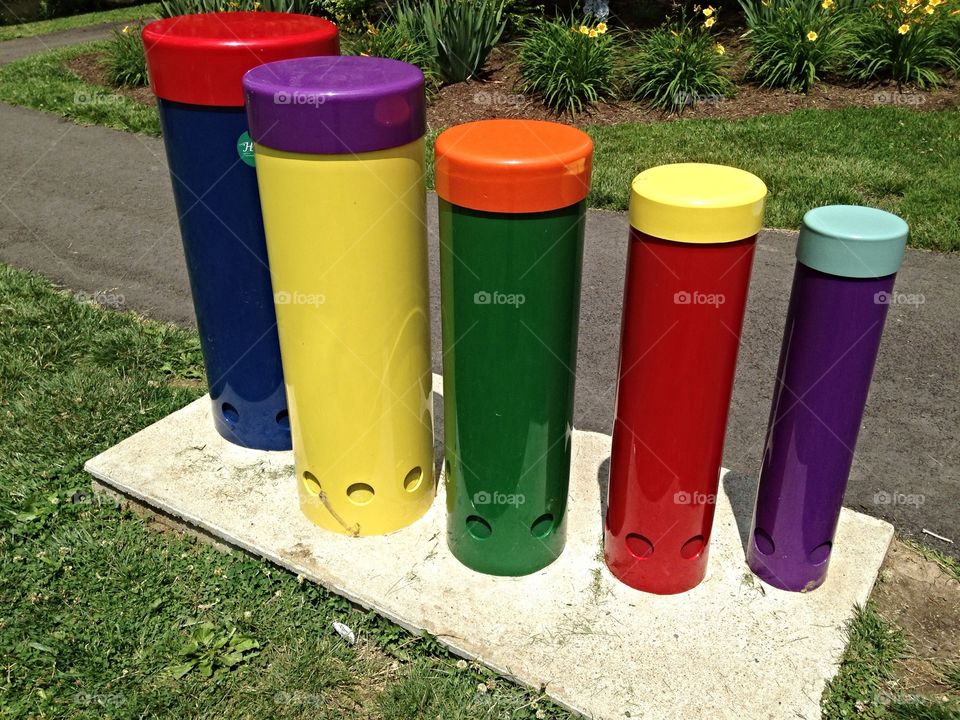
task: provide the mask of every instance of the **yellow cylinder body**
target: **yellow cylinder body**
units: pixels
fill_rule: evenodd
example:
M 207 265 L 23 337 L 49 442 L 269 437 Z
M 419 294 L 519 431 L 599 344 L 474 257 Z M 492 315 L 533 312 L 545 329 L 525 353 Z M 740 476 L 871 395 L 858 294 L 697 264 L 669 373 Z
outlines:
M 386 533 L 407 526 L 425 513 L 435 496 L 428 274 L 424 174 L 424 146 L 422 138 L 402 146 L 358 154 L 318 155 L 281 151 L 257 144 L 255 158 L 275 301 L 301 508 L 310 520 L 324 529 L 356 536 Z

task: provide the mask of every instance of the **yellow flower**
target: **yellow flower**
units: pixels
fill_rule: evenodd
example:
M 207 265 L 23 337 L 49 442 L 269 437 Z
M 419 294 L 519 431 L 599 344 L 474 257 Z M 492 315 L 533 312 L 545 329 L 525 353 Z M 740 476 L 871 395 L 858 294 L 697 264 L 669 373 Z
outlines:
M 818 38 L 818 33 L 814 31 L 810 30 L 806 35 L 807 40 L 811 42 L 815 42 Z
M 904 35 L 908 33 L 910 29 L 910 25 L 906 23 L 905 23 L 898 27 L 898 32 L 900 35 Z
M 718 43 L 715 43 L 714 49 L 717 54 L 720 55 L 724 55 L 725 53 L 725 48 L 722 44 Z
M 704 27 L 708 28 L 712 27 L 715 23 L 716 19 L 715 17 L 709 17 L 703 23 Z
M 827 10 L 831 9 L 836 6 L 834 0 L 823 0 L 821 4 L 822 8 Z
M 932 14 L 936 11 L 934 6 L 930 6 L 928 5 L 925 9 L 925 13 L 928 14 Z
M 596 31 L 600 34 L 604 34 L 606 33 L 608 29 L 607 25 L 604 22 L 600 22 L 596 27 Z
M 715 11 L 713 7 L 709 6 L 706 8 L 702 10 L 704 16 L 709 18 L 713 15 Z
M 590 38 L 594 38 L 598 37 L 599 33 L 595 29 L 591 29 L 588 34 Z
M 580 33 L 585 35 L 589 34 L 590 30 L 589 29 L 586 25 L 581 25 L 579 29 Z

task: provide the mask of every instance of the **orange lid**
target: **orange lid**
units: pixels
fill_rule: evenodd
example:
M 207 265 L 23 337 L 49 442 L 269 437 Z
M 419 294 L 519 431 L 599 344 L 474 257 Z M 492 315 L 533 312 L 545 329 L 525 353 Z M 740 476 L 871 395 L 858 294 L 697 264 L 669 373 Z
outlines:
M 588 135 L 576 128 L 551 122 L 529 120 L 495 119 L 467 123 L 453 127 L 440 134 L 435 143 L 435 185 L 438 196 L 454 205 L 480 211 L 511 213 L 543 212 L 567 207 L 584 199 L 589 192 L 593 144 Z

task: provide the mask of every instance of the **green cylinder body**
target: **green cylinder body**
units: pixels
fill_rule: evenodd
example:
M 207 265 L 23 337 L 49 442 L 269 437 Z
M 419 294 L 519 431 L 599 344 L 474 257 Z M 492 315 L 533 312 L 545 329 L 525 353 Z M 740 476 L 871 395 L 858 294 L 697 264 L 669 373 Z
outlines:
M 530 574 L 550 564 L 563 550 L 566 533 L 566 507 L 570 466 L 580 288 L 586 202 L 548 212 L 513 214 L 475 211 L 439 199 L 444 395 L 445 468 L 449 548 L 464 565 L 486 574 L 512 576 Z

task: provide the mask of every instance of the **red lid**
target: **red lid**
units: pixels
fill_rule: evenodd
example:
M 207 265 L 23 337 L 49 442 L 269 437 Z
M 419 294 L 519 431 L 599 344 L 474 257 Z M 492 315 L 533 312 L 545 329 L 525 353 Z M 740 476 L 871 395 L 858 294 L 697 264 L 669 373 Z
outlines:
M 318 55 L 339 55 L 338 29 L 331 21 L 306 15 L 268 12 L 219 12 L 178 16 L 156 21 L 146 26 L 142 33 L 152 90 L 157 97 L 170 101 L 209 106 L 244 106 L 241 78 L 250 69 L 272 61 Z

